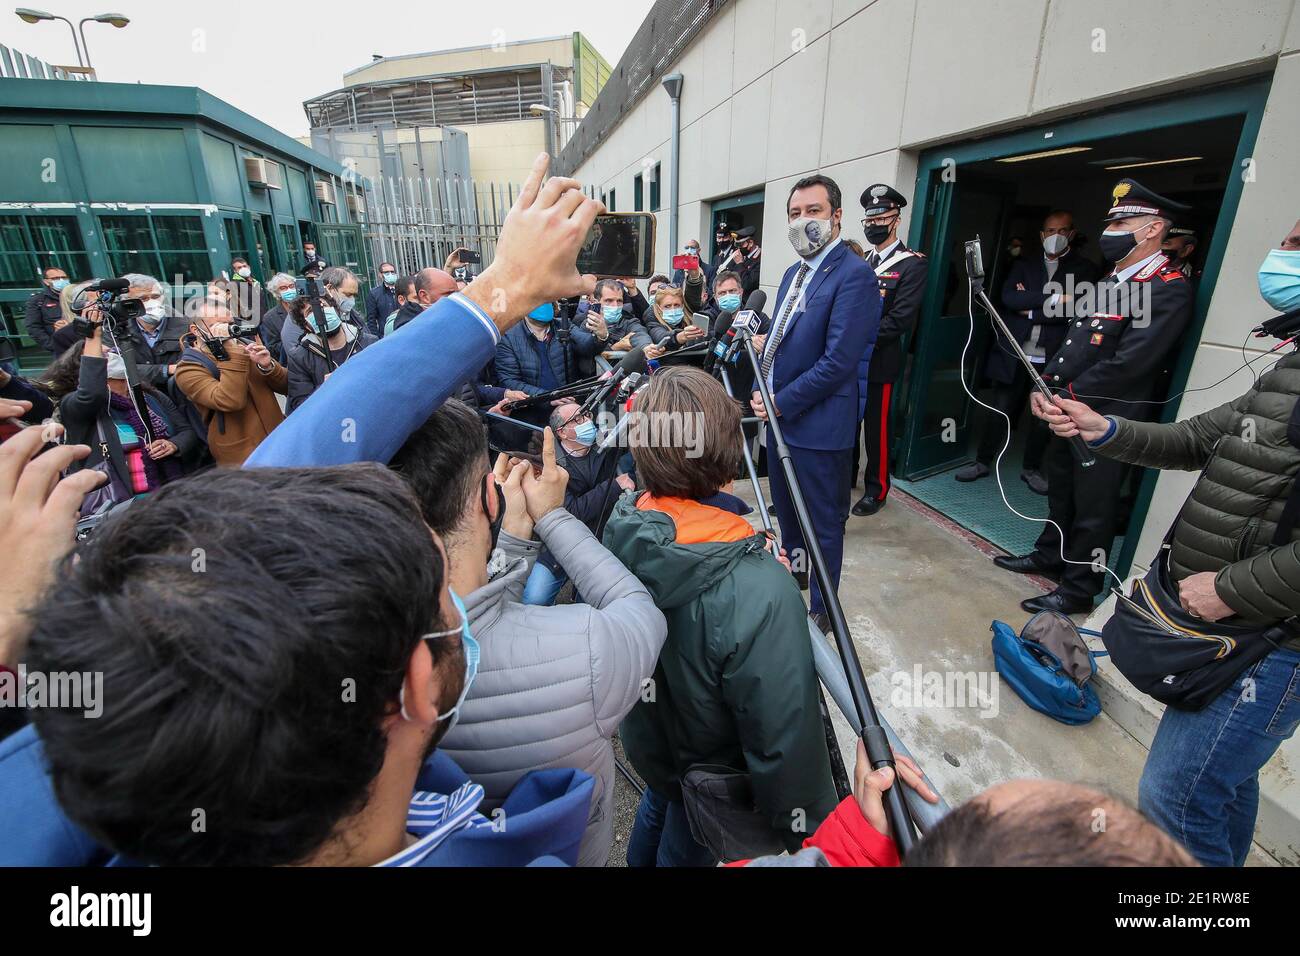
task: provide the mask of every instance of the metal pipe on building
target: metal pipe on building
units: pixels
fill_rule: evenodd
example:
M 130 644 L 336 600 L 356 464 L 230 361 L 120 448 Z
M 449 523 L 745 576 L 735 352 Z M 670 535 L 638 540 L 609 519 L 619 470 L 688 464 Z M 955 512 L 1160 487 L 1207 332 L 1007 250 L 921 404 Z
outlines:
M 680 150 L 681 118 L 680 97 L 684 79 L 682 73 L 673 73 L 663 78 L 662 84 L 672 101 L 671 165 L 669 227 L 669 259 L 678 252 Z

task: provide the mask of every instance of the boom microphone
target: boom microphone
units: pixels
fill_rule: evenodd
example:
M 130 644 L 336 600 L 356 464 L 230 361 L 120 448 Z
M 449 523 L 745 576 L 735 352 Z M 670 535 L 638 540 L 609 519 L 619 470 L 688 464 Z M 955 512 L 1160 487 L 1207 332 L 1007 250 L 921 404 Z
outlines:
M 82 291 L 87 292 L 103 292 L 115 294 L 127 291 L 130 287 L 129 280 L 118 278 L 110 278 L 101 280 L 87 287 Z

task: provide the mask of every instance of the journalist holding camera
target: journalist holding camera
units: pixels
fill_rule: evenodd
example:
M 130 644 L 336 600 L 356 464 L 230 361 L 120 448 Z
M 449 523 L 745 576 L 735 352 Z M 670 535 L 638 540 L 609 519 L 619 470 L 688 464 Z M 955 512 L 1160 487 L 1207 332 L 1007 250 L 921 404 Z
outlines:
M 187 338 L 187 346 L 176 369 L 176 383 L 194 405 L 207 429 L 207 444 L 218 466 L 239 466 L 285 417 L 275 393 L 287 394 L 287 370 L 270 355 L 254 328 L 237 327 L 228 308 L 208 300 L 196 308 Z
M 104 346 L 104 315 L 99 306 L 89 305 L 75 323 L 85 337 L 52 363 L 38 383 L 58 405 L 58 413 L 66 431 L 66 443 L 88 445 L 92 451 L 79 467 L 105 472 L 109 480 L 89 495 L 80 510 L 86 515 L 154 490 L 184 476 L 186 469 L 183 459 L 197 448 L 198 438 L 183 414 L 167 396 L 142 378 L 138 389 L 133 391 L 127 381 L 126 355 Z

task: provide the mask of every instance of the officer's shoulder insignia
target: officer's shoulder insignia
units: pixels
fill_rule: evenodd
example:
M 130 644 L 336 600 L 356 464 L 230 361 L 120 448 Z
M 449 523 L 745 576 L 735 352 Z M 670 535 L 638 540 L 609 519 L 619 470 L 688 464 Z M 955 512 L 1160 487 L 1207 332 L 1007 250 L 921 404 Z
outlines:
M 1184 280 L 1187 278 L 1182 271 L 1175 268 L 1166 268 L 1159 271 L 1159 277 L 1166 283 L 1174 281 Z
M 1117 202 L 1129 194 L 1131 190 L 1131 184 L 1125 181 L 1119 183 L 1115 186 L 1112 194 L 1113 202 Z
M 1133 277 L 1133 281 L 1143 282 L 1148 281 L 1159 272 L 1167 266 L 1168 260 L 1158 256 L 1157 259 L 1143 269 Z

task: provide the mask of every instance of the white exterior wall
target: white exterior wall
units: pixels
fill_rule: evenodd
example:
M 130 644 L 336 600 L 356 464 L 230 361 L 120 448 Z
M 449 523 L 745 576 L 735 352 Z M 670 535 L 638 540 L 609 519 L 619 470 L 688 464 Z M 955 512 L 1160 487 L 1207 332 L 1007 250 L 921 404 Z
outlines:
M 835 178 L 844 191 L 845 235 L 863 241 L 857 196 L 871 182 L 889 182 L 914 201 L 917 155 L 929 146 L 1018 129 L 1116 104 L 1203 87 L 1238 76 L 1273 73 L 1272 87 L 1255 151 L 1255 180 L 1245 186 L 1188 386 L 1209 385 L 1241 363 L 1239 346 L 1248 328 L 1269 314 L 1256 289 L 1255 274 L 1262 258 L 1300 217 L 1300 180 L 1294 158 L 1300 148 L 1300 15 L 1297 0 L 1188 0 L 1175 6 L 1107 0 L 737 0 L 711 22 L 672 68 L 683 75 L 679 239 L 708 238 L 710 200 L 763 188 L 766 193 L 762 282 L 770 295 L 794 257 L 780 215 L 790 184 L 817 170 Z M 672 251 L 667 248 L 671 128 L 668 95 L 658 88 L 644 98 L 574 174 L 583 182 L 617 190 L 619 212 L 632 209 L 633 176 L 661 161 L 663 209 L 659 214 L 658 266 L 666 270 Z M 1136 555 L 1150 555 L 1191 485 L 1192 475 L 1164 474 L 1159 482 Z M 1179 409 L 1184 416 L 1233 398 L 1250 383 L 1244 373 L 1216 390 L 1189 395 Z M 915 205 L 908 205 L 900 233 L 906 235 Z M 1092 52 L 1100 31 L 1104 30 L 1105 52 Z

